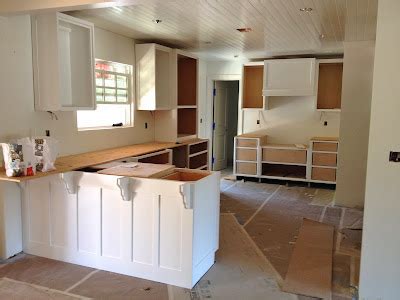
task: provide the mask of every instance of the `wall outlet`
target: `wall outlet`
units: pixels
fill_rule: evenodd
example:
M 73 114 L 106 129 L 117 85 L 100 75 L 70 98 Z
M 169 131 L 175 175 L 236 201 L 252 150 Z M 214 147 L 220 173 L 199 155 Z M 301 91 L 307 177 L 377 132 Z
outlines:
M 324 126 L 327 126 L 328 124 L 328 122 L 326 121 L 324 121 Z
M 45 130 L 45 135 L 48 137 L 50 137 L 50 130 Z
M 260 120 L 257 120 L 257 125 L 260 125 Z
M 148 123 L 146 121 L 145 123 L 145 129 L 149 128 L 148 127 Z

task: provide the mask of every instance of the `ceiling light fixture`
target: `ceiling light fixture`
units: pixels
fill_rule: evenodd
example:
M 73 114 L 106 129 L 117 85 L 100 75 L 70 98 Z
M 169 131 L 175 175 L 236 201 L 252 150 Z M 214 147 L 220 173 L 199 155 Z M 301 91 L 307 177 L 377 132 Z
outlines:
M 309 13 L 313 11 L 313 8 L 309 7 L 303 7 L 305 8 L 300 8 L 301 13 L 302 12 L 306 12 Z
M 152 21 L 157 24 L 162 23 L 162 20 L 160 19 L 153 19 Z
M 236 30 L 242 33 L 247 33 L 252 31 L 252 28 L 246 27 L 244 28 L 239 28 Z

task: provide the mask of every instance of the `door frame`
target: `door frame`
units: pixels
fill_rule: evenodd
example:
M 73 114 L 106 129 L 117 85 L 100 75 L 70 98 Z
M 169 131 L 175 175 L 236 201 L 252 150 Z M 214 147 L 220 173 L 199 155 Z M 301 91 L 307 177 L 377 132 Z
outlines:
M 242 105 L 242 74 L 216 74 L 214 75 L 207 76 L 207 105 L 206 110 L 207 108 L 206 114 L 207 118 L 206 119 L 206 138 L 209 139 L 211 146 L 211 151 L 209 151 L 209 155 L 210 169 L 213 170 L 212 156 L 213 154 L 213 105 L 214 95 L 213 90 L 215 81 L 239 81 L 238 110 L 238 133 L 236 134 L 241 134 L 243 131 L 243 110 L 241 109 Z

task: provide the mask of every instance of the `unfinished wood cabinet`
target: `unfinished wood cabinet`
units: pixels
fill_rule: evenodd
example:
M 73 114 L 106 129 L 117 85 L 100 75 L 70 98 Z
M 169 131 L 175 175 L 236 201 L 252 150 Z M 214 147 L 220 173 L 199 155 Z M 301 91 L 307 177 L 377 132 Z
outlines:
M 235 165 L 236 173 L 240 175 L 255 176 L 257 175 L 257 163 L 249 162 L 236 162 Z
M 174 76 L 172 49 L 167 47 L 152 43 L 153 44 L 139 44 L 135 46 L 136 54 L 136 82 L 137 104 L 137 110 L 144 110 L 153 111 L 160 110 L 170 110 L 174 108 L 173 97 L 174 90 L 173 90 L 176 80 Z
M 263 147 L 262 152 L 262 156 L 263 162 L 275 162 L 291 164 L 301 164 L 305 165 L 307 162 L 307 149 L 299 149 L 294 146 L 290 145 L 268 145 Z
M 265 109 L 265 100 L 262 94 L 263 86 L 264 66 L 263 62 L 257 62 L 243 65 L 243 88 L 242 105 L 242 109 Z
M 262 161 L 261 178 L 294 180 L 306 180 L 307 170 L 307 147 L 303 145 L 295 145 L 289 144 L 285 145 L 275 144 L 267 144 L 262 147 Z
M 308 175 L 311 182 L 329 183 L 334 184 L 336 183 L 337 164 L 337 160 L 339 148 L 339 143 L 337 138 L 321 137 L 313 137 L 310 142 L 310 147 L 312 150 L 309 157 L 311 170 Z
M 143 163 L 164 164 L 172 164 L 172 150 L 170 149 L 165 149 L 167 150 L 158 151 L 156 152 L 134 157 L 121 160 L 123 162 L 139 162 Z
M 336 169 L 330 168 L 324 168 L 312 167 L 312 174 L 311 176 L 312 180 L 322 181 L 331 182 L 335 182 L 336 180 Z
M 341 107 L 342 82 L 343 68 L 343 59 L 326 59 L 318 61 L 318 82 L 317 105 L 317 110 L 324 111 L 340 111 Z
M 94 110 L 96 108 L 95 95 L 94 54 L 94 25 L 88 22 L 65 14 L 51 12 L 32 16 L 31 24 L 32 28 L 33 67 L 34 79 L 35 110 L 40 111 Z
M 172 52 L 172 76 L 173 80 L 172 89 L 172 110 L 157 110 L 155 113 L 155 139 L 159 141 L 172 142 L 184 142 L 196 138 L 198 129 L 198 108 L 197 104 L 198 90 L 198 58 L 191 54 L 175 48 Z
M 239 176 L 248 176 L 257 177 L 261 166 L 260 162 L 261 150 L 262 145 L 266 144 L 267 140 L 267 136 L 262 134 L 241 134 L 243 135 L 236 136 L 234 140 L 234 175 Z
M 209 168 L 209 154 L 208 150 L 209 146 L 208 140 L 200 140 L 195 142 L 187 144 L 188 150 L 187 149 L 188 157 L 188 167 L 191 169 L 208 170 Z
M 185 168 L 203 170 L 209 170 L 209 144 L 208 140 L 198 139 L 187 143 L 181 146 L 175 147 L 172 149 L 173 165 L 180 168 Z

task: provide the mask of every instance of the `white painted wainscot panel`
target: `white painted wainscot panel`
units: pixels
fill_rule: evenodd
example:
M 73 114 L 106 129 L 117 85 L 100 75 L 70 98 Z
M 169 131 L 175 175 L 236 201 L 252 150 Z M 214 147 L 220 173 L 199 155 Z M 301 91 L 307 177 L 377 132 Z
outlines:
M 37 179 L 26 182 L 22 195 L 24 252 L 35 255 L 174 285 L 186 288 L 192 288 L 214 263 L 215 252 L 218 248 L 219 230 L 219 173 L 215 172 L 195 182 L 185 182 L 172 180 L 129 178 L 76 171 Z

